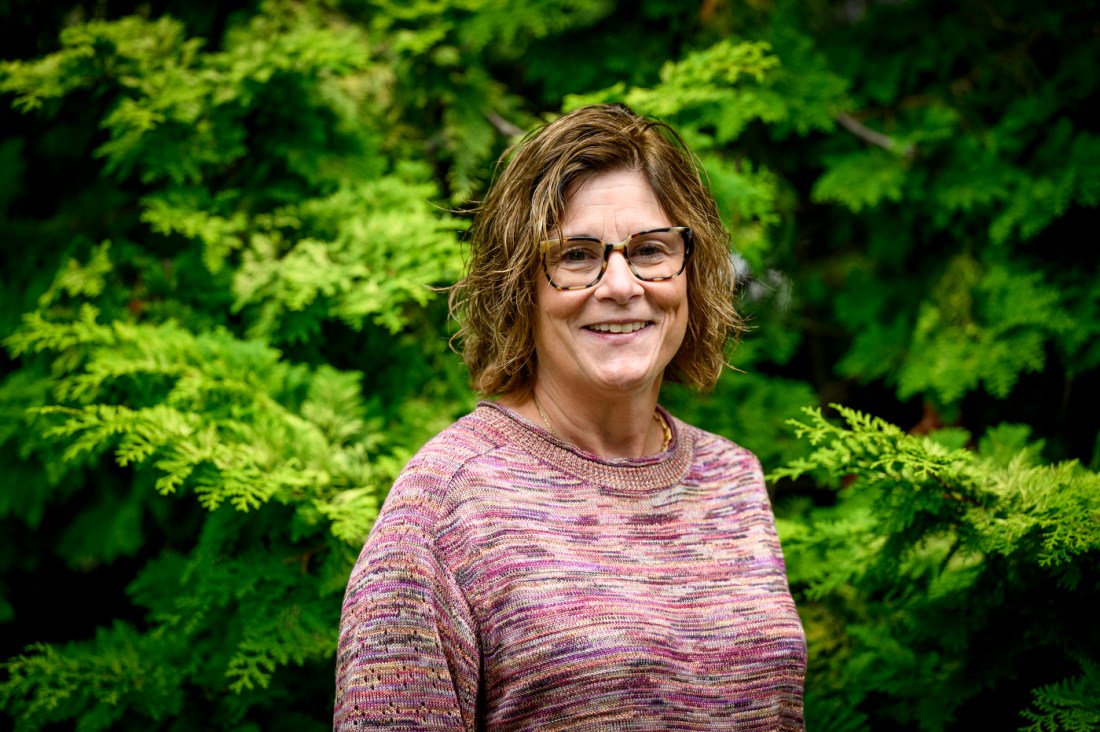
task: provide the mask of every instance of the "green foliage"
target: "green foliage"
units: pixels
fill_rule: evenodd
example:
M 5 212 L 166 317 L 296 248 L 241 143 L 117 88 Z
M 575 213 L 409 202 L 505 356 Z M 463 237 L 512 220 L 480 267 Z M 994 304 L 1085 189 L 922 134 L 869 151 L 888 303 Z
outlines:
M 96 323 L 96 310 L 86 304 L 75 322 L 49 322 L 36 315 L 8 342 L 14 353 L 55 356 L 54 366 L 62 375 L 52 383 L 52 397 L 64 405 L 38 410 L 52 425 L 44 435 L 63 444 L 62 463 L 96 462 L 109 449 L 118 465 L 133 468 L 137 491 L 121 498 L 108 495 L 75 518 L 68 531 L 81 545 L 63 542 L 60 550 L 86 561 L 108 562 L 142 548 L 141 513 L 166 511 L 144 492 L 151 487 L 161 494 L 193 494 L 208 513 L 197 544 L 186 553 L 168 548 L 147 564 L 128 588 L 133 600 L 147 611 L 148 632 L 120 626 L 88 645 L 36 648 L 9 663 L 7 692 L 22 718 L 40 723 L 77 713 L 90 730 L 112 726 L 127 710 L 157 719 L 178 712 L 187 684 L 223 686 L 240 693 L 266 688 L 282 666 L 324 661 L 332 652 L 338 601 L 346 575 L 350 550 L 362 543 L 388 485 L 407 456 L 406 447 L 393 454 L 364 407 L 359 374 L 293 366 L 261 342 L 240 340 L 223 331 L 194 334 L 174 324 Z M 73 698 L 72 679 L 83 674 L 97 677 L 96 686 Z M 152 697 L 142 696 L 142 678 L 152 682 Z M 155 647 L 170 635 L 170 648 Z
M 1089 609 L 1096 605 L 1100 370 L 1100 258 L 1077 241 L 1091 229 L 1100 195 L 1100 142 L 1090 115 L 1099 84 L 1094 1 L 1053 7 L 1017 0 L 972 4 L 809 2 L 733 3 L 453 0 L 267 0 L 247 5 L 175 6 L 171 16 L 137 3 L 1 8 L 0 146 L 0 434 L 0 620 L 7 632 L 0 701 L 19 729 L 306 729 L 326 726 L 337 612 L 348 570 L 396 473 L 418 445 L 474 404 L 461 364 L 449 350 L 446 304 L 438 293 L 461 272 L 464 210 L 485 193 L 496 158 L 532 124 L 589 101 L 620 101 L 669 121 L 697 152 L 732 237 L 748 331 L 714 391 L 702 397 L 667 385 L 661 399 L 675 414 L 754 449 L 771 475 L 789 572 L 812 650 L 805 709 L 812 730 L 1095 727 L 1098 641 Z M 808 404 L 844 401 L 842 428 L 814 413 L 795 439 L 786 423 Z
M 900 369 L 898 392 L 902 397 L 922 393 L 934 393 L 945 403 L 955 403 L 966 393 L 981 385 L 998 398 L 1008 397 L 1021 374 L 1041 370 L 1045 362 L 1044 344 L 1077 325 L 1060 302 L 1059 291 L 1045 284 L 1041 275 L 1033 272 L 1012 272 L 1002 265 L 983 267 L 968 257 L 961 256 L 950 263 L 928 302 L 922 306 L 912 336 L 912 346 L 915 352 Z
M 387 0 L 353 0 L 345 4 L 346 11 L 375 37 L 386 39 L 380 46 L 387 76 L 405 83 L 393 83 L 391 120 L 398 129 L 406 128 L 428 144 L 414 147 L 415 158 L 426 159 L 443 172 L 443 183 L 454 203 L 463 205 L 483 191 L 489 175 L 488 164 L 500 151 L 501 135 L 516 136 L 534 119 L 514 92 L 494 74 L 491 65 L 510 66 L 522 60 L 532 42 L 595 22 L 612 11 L 611 2 L 587 0 L 534 0 L 515 7 L 496 0 L 464 0 L 460 2 L 419 1 L 394 3 Z
M 405 311 L 408 303 L 424 306 L 433 295 L 428 283 L 455 281 L 459 275 L 456 231 L 462 227 L 456 220 L 441 217 L 425 203 L 433 191 L 431 185 L 405 183 L 397 175 L 339 191 L 329 197 L 279 209 L 258 224 L 272 228 L 253 232 L 234 277 L 235 311 L 250 306 L 259 309 L 251 333 L 259 336 L 305 338 L 317 330 L 323 318 L 338 318 L 356 330 L 361 328 L 368 317 L 395 334 L 410 323 Z M 283 322 L 295 314 L 292 323 Z
M 1066 730 L 1073 732 L 1086 732 L 1100 727 L 1100 705 L 1097 701 L 1100 696 L 1100 671 L 1095 663 L 1085 662 L 1083 666 L 1084 672 L 1082 676 L 1046 686 L 1033 691 L 1034 701 L 1032 706 L 1023 712 L 1023 717 L 1033 724 L 1021 729 L 1031 732 Z
M 817 410 L 807 410 L 810 422 L 795 424 L 797 433 L 814 447 L 812 454 L 772 473 L 774 480 L 819 473 L 821 481 L 843 486 L 834 507 L 788 518 L 779 524 L 794 585 L 804 599 L 801 608 L 821 631 L 808 634 L 819 694 L 840 695 L 857 708 L 879 693 L 892 701 L 880 714 L 898 724 L 933 730 L 950 728 L 971 703 L 994 686 L 1022 680 L 1035 686 L 1036 713 L 1016 706 L 1039 729 L 1073 729 L 1100 710 L 1082 691 L 1095 679 L 1057 682 L 1075 657 L 1096 658 L 1100 643 L 1087 611 L 1096 601 L 1100 551 L 1100 475 L 1072 461 L 1049 465 L 1039 462 L 1041 446 L 1027 444 L 1028 427 L 1003 424 L 983 435 L 975 451 L 952 445 L 967 441 L 967 435 L 913 436 L 884 421 L 844 407 L 835 407 L 845 425 L 831 423 Z M 992 636 L 1013 632 L 1013 642 L 990 648 Z M 1040 670 L 1030 665 L 1037 656 L 1048 660 Z
M 429 314 L 439 286 L 453 281 L 461 267 L 458 236 L 464 224 L 438 208 L 430 167 L 398 158 L 376 93 L 391 82 L 373 59 L 363 31 L 315 6 L 268 2 L 258 14 L 233 22 L 218 49 L 188 36 L 185 24 L 172 18 L 96 20 L 65 29 L 58 51 L 39 60 L 5 62 L 0 82 L 19 108 L 61 120 L 72 114 L 72 98 L 87 94 L 104 136 L 83 150 L 104 185 L 115 185 L 121 215 L 104 210 L 80 237 L 48 236 L 57 270 L 4 343 L 18 367 L 0 383 L 0 400 L 6 415 L 0 454 L 22 476 L 0 498 L 0 514 L 14 526 L 48 528 L 16 552 L 22 530 L 5 536 L 0 551 L 4 572 L 34 572 L 36 557 L 54 553 L 78 575 L 95 575 L 125 560 L 136 572 L 107 599 L 132 619 L 95 630 L 95 639 L 28 645 L 5 664 L 4 706 L 25 730 L 74 719 L 80 729 L 237 727 L 246 722 L 274 729 L 297 717 L 285 709 L 299 674 L 318 676 L 330 665 L 339 606 L 348 570 L 395 475 L 417 446 L 470 402 L 460 381 L 424 388 L 441 354 L 430 349 L 401 363 L 378 358 L 408 337 L 446 340 L 442 319 Z M 434 396 L 434 411 L 410 422 L 409 402 L 423 390 Z M 8 616 L 25 622 L 19 602 L 4 602 Z M 356 343 L 374 342 L 374 352 L 351 359 Z M 398 390 L 375 389 L 367 375 Z
M 47 644 L 35 644 L 29 647 L 30 654 L 8 661 L 7 668 L 9 677 L 2 689 L 5 708 L 19 712 L 22 728 L 33 729 L 70 719 L 70 708 L 86 709 L 76 729 L 89 732 L 110 729 L 117 723 L 127 708 L 134 707 L 154 721 L 179 713 L 182 702 L 181 690 L 173 678 L 175 673 L 163 655 L 163 645 L 142 637 L 130 627 L 116 623 L 113 627 L 98 629 L 95 641 L 69 644 L 63 651 Z M 43 688 L 42 678 L 50 679 L 49 688 Z
M 725 103 L 727 111 L 733 111 L 740 96 L 752 96 L 731 94 L 730 86 L 736 84 L 744 75 L 760 83 L 767 72 L 778 65 L 778 59 L 769 53 L 769 45 L 762 42 L 735 43 L 723 41 L 711 47 L 691 54 L 681 61 L 667 63 L 661 68 L 659 86 L 653 89 L 633 88 L 627 94 L 623 85 L 592 94 L 566 98 L 565 111 L 588 104 L 620 101 L 615 97 L 624 96 L 621 100 L 630 106 L 661 118 L 668 118 L 689 109 Z M 760 109 L 741 110 L 717 135 L 725 141 L 734 138 L 747 120 L 759 116 Z
M 897 202 L 902 200 L 907 166 L 904 160 L 880 150 L 870 150 L 859 153 L 840 156 L 817 181 L 812 192 L 812 199 L 816 202 L 835 202 L 857 213 L 868 207 L 872 207 L 885 202 Z

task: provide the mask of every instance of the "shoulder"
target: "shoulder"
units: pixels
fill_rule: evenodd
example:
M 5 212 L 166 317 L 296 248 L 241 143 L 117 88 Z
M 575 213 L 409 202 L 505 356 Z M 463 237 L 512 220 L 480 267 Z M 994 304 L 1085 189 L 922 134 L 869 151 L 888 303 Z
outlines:
M 758 458 L 753 452 L 728 438 L 699 428 L 676 419 L 678 433 L 690 447 L 692 455 L 691 466 L 685 481 L 719 486 L 726 495 L 739 494 L 743 497 L 751 496 L 764 501 L 768 501 L 763 468 Z
M 447 482 L 467 465 L 499 448 L 505 439 L 494 430 L 492 415 L 486 413 L 486 407 L 479 407 L 458 420 L 428 441 L 408 462 L 398 477 L 398 483 L 417 480 L 433 485 Z
M 715 463 L 740 466 L 746 469 L 761 471 L 759 460 L 754 453 L 728 438 L 699 428 L 674 418 L 678 433 L 691 445 L 694 455 L 694 462 Z
M 453 493 L 453 487 L 466 473 L 487 461 L 493 461 L 500 448 L 506 445 L 507 439 L 501 432 L 494 409 L 484 406 L 480 406 L 471 413 L 461 418 L 428 441 L 409 461 L 398 475 L 385 501 L 379 517 L 379 524 L 398 515 L 408 520 L 411 514 L 420 516 L 425 522 L 430 523 L 437 519 Z

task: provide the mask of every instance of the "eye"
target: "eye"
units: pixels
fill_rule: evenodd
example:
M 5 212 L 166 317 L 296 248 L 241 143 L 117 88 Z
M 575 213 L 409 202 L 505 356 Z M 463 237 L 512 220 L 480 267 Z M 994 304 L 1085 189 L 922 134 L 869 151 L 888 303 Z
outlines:
M 572 270 L 588 270 L 594 268 L 598 269 L 602 262 L 603 250 L 601 243 L 587 240 L 567 240 L 559 243 L 548 251 L 547 263 L 554 267 L 568 268 Z
M 572 246 L 564 250 L 561 257 L 562 261 L 578 263 L 598 259 L 597 255 L 590 246 Z
M 670 255 L 670 249 L 667 242 L 657 239 L 646 238 L 632 244 L 629 250 L 629 256 L 631 260 L 643 262 L 666 258 Z

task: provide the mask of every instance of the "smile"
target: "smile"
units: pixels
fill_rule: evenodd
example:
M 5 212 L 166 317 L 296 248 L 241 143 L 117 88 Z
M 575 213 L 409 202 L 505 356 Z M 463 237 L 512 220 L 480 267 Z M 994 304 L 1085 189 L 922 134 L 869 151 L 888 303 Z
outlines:
M 627 323 L 603 323 L 586 326 L 586 328 L 600 332 L 621 333 L 630 333 L 642 329 L 649 323 L 645 321 L 638 321 Z

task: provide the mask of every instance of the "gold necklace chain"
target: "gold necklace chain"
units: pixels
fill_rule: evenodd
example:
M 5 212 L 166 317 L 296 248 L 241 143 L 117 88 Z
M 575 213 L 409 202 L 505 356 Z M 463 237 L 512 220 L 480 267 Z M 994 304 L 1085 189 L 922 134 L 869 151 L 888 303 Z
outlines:
M 661 412 L 655 410 L 654 415 L 654 419 L 659 423 L 662 428 L 663 434 L 663 442 L 661 452 L 667 451 L 671 445 L 673 434 L 670 426 L 666 419 L 659 413 Z
M 537 396 L 532 391 L 532 394 L 535 406 L 548 430 L 553 436 L 558 437 L 556 430 L 554 428 L 550 422 L 548 417 L 538 400 Z
M 659 411 L 655 410 L 653 417 L 661 427 L 663 432 L 663 443 L 660 452 L 666 452 L 671 445 L 672 437 L 672 430 L 666 419 L 663 418 Z M 560 437 L 549 420 L 548 416 L 542 407 L 536 395 L 532 392 L 533 401 L 539 414 L 548 430 L 555 437 Z

